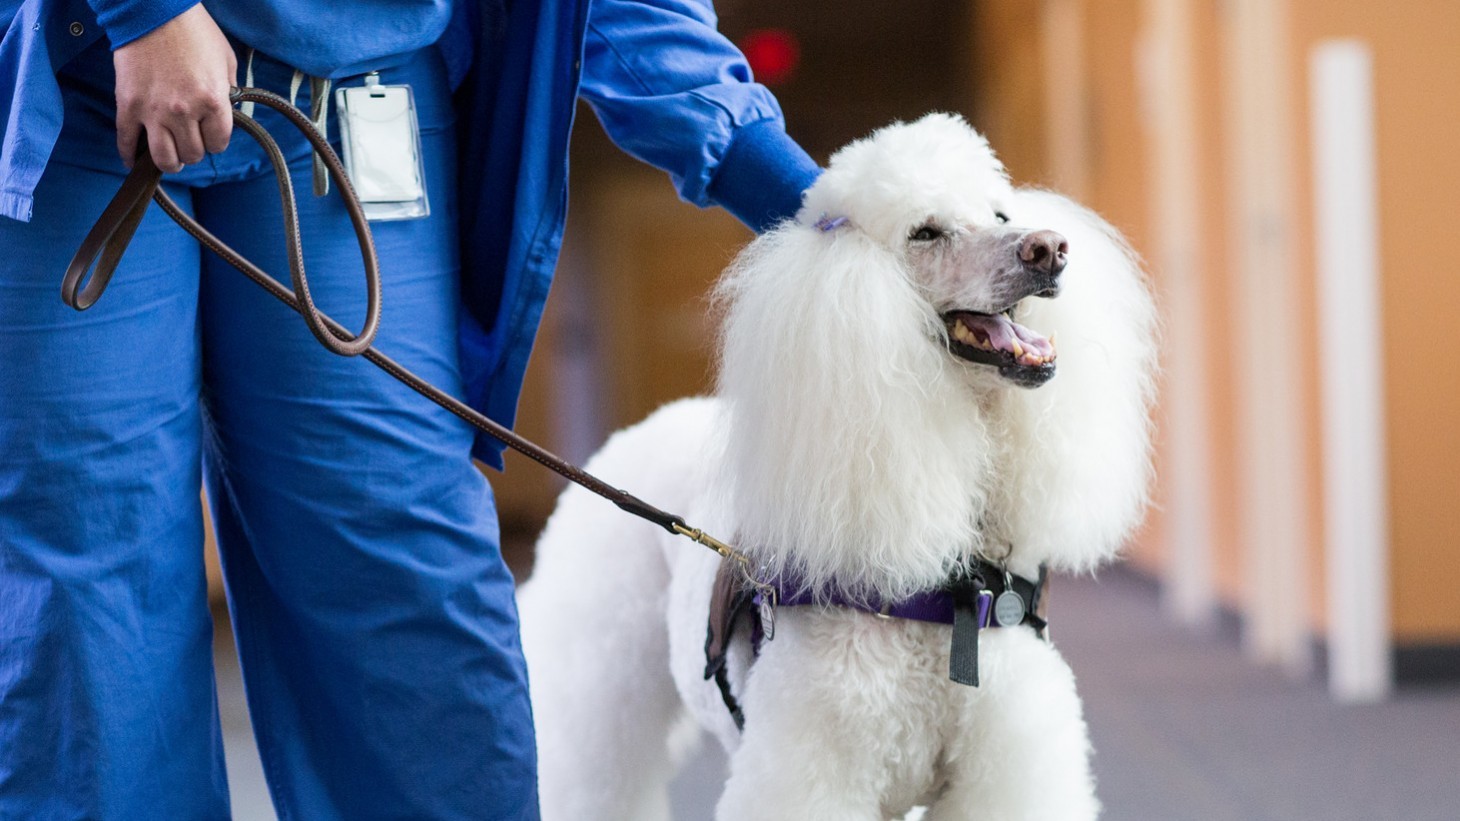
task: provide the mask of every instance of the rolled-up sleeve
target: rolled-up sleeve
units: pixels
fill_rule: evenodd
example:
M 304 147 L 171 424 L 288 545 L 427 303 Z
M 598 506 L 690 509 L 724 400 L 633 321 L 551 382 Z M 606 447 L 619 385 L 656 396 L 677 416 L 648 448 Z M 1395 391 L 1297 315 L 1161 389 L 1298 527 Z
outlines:
M 697 205 L 719 204 L 758 231 L 797 213 L 802 193 L 820 173 L 817 165 L 787 133 L 781 109 L 769 90 L 753 81 L 749 67 L 740 51 L 715 29 L 715 15 L 709 3 L 690 0 L 594 0 L 590 5 L 581 91 L 616 144 L 636 158 L 669 172 L 682 198 Z
M 113 51 L 145 35 L 198 4 L 198 0 L 88 0 L 109 40 Z

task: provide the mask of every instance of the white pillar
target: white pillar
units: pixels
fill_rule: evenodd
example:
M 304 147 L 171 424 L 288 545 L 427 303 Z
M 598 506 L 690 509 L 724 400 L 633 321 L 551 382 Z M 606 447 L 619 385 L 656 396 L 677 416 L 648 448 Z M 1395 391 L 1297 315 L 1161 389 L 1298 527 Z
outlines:
M 1309 61 L 1315 221 L 1324 466 L 1323 475 L 1330 694 L 1340 701 L 1359 702 L 1382 700 L 1391 690 L 1387 484 L 1385 457 L 1383 340 L 1371 53 L 1365 42 L 1333 39 L 1315 46 Z
M 1286 0 L 1232 0 L 1226 6 L 1225 68 L 1228 96 L 1235 292 L 1233 323 L 1225 339 L 1237 348 L 1238 450 L 1241 518 L 1239 530 L 1244 550 L 1243 647 L 1251 659 L 1277 664 L 1296 676 L 1308 673 L 1312 665 L 1308 611 L 1308 485 L 1303 364 L 1298 361 L 1300 319 L 1312 296 L 1299 290 L 1296 254 L 1294 154 Z
M 1193 55 L 1195 48 L 1191 0 L 1146 0 L 1136 62 L 1143 112 L 1153 149 L 1148 153 L 1152 226 L 1150 262 L 1162 286 L 1165 311 L 1162 406 L 1165 410 L 1164 532 L 1160 535 L 1168 558 L 1162 581 L 1163 602 L 1167 612 L 1184 624 L 1202 625 L 1212 621 L 1216 607 L 1213 573 L 1213 527 L 1206 319 L 1201 286 L 1210 274 L 1202 241 L 1205 198 L 1200 186 Z

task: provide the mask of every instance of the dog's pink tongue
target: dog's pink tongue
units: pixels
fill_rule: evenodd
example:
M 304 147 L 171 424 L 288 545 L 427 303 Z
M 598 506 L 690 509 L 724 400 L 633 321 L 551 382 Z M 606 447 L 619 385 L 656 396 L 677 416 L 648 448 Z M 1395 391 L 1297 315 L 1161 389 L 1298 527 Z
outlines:
M 1051 340 L 1032 330 L 1013 321 L 1003 314 L 963 314 L 959 319 L 972 332 L 977 340 L 985 343 L 994 349 L 1008 352 L 1014 355 L 1021 364 L 1034 365 L 1052 361 L 1056 355 L 1054 346 Z

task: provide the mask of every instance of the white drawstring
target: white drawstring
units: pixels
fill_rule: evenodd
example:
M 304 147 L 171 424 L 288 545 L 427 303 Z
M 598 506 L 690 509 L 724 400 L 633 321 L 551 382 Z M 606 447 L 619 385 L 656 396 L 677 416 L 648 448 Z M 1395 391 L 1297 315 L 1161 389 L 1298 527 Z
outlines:
M 310 120 L 323 136 L 328 138 L 327 125 L 329 94 L 332 81 L 327 78 L 308 77 L 310 84 L 311 103 Z M 313 192 L 317 197 L 328 194 L 330 179 L 326 168 L 317 152 L 313 154 Z M 295 69 L 291 81 L 288 100 L 291 105 L 296 105 L 297 94 L 307 75 L 299 69 Z
M 311 120 L 322 136 L 328 139 L 327 122 L 331 81 L 327 78 L 311 78 Z M 317 151 L 313 156 L 313 191 L 316 196 L 325 196 L 329 191 L 330 177 Z
M 245 75 L 243 83 L 244 87 L 254 87 L 253 66 L 254 56 L 257 50 L 251 47 L 249 47 L 246 59 Z M 246 116 L 253 117 L 255 105 L 253 101 L 246 101 L 241 104 L 240 110 Z

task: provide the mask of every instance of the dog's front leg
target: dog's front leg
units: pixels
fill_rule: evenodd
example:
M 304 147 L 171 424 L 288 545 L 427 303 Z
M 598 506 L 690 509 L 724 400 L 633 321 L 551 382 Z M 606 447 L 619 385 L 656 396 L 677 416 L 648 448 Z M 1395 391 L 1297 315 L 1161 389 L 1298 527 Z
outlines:
M 912 803 L 893 782 L 918 754 L 908 749 L 909 732 L 905 712 L 896 707 L 907 691 L 895 677 L 906 674 L 906 658 L 880 634 L 884 625 L 871 617 L 850 612 L 819 613 L 810 608 L 782 609 L 776 638 L 765 646 L 749 677 L 741 700 L 747 721 L 740 745 L 731 756 L 731 773 L 715 815 L 721 821 L 884 821 L 894 809 L 888 802 Z
M 980 639 L 981 691 L 976 699 L 970 699 L 959 719 L 959 733 L 949 742 L 948 761 L 954 762 L 947 788 L 927 814 L 926 821 L 973 821 L 978 818 L 1005 821 L 1093 821 L 1099 813 L 1090 766 L 1090 744 L 1072 672 L 1053 646 L 1038 638 L 1028 627 L 985 631 Z
M 788 732 L 748 722 L 744 740 L 731 759 L 731 774 L 716 809 L 716 821 L 881 821 L 885 818 L 873 785 L 878 779 L 865 756 L 837 748 L 818 737 L 822 728 L 803 726 Z

